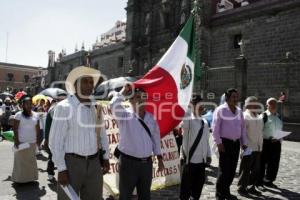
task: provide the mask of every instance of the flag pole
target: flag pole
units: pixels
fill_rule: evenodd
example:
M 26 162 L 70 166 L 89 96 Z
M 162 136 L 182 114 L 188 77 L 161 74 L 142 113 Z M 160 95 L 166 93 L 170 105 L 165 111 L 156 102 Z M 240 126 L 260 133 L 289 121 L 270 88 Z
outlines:
M 7 32 L 6 37 L 6 48 L 5 61 L 7 64 L 8 60 L 8 44 L 9 36 L 9 32 Z
M 195 0 L 193 3 L 193 8 L 191 12 L 194 18 L 194 25 L 195 37 L 198 31 L 198 26 L 200 26 L 201 22 L 200 15 L 199 17 L 200 8 L 199 4 L 197 0 Z M 196 78 L 197 77 L 196 74 L 197 71 L 196 68 L 199 67 L 198 56 L 198 51 L 196 39 L 194 39 L 195 57 L 194 75 L 194 78 L 193 93 L 195 88 L 195 83 L 198 82 Z M 190 151 L 188 150 L 186 153 L 186 164 L 188 164 L 189 158 L 190 157 L 189 152 Z M 190 135 L 188 130 L 188 144 L 187 144 L 189 150 Z M 190 127 L 190 123 L 189 121 L 189 125 Z
M 201 10 L 201 7 L 199 1 L 200 0 L 196 0 L 192 3 L 194 4 L 191 13 L 194 17 L 195 33 L 195 37 L 199 36 L 199 40 L 195 39 L 194 43 L 195 49 L 195 59 L 194 76 L 194 89 L 197 89 L 197 87 L 195 88 L 199 83 L 200 85 L 201 71 L 201 67 L 200 54 L 199 45 L 197 45 L 197 43 L 200 39 L 200 34 L 201 18 L 200 14 Z

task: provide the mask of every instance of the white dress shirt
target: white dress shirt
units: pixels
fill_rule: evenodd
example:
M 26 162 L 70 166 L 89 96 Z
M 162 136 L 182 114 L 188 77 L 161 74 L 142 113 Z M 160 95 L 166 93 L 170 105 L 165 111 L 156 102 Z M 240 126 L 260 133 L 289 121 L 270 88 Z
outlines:
M 51 151 L 53 155 L 53 159 L 57 167 L 59 172 L 66 170 L 66 165 L 64 157 L 66 153 L 74 153 L 83 156 L 87 156 L 96 154 L 98 152 L 97 137 L 95 129 L 96 121 L 96 110 L 94 105 L 88 106 L 79 102 L 78 98 L 74 95 L 70 95 L 68 98 L 62 101 L 55 107 L 53 119 L 51 126 L 49 138 L 49 146 Z M 105 150 L 104 159 L 109 159 L 109 145 L 108 140 L 104 126 L 100 130 L 100 139 L 101 145 L 103 150 Z
M 114 93 L 114 97 L 112 99 L 110 103 L 110 107 L 114 116 L 115 120 L 117 121 L 120 133 L 120 139 L 118 147 L 120 151 L 128 155 L 139 158 L 143 158 L 151 156 L 153 152 L 155 156 L 156 155 L 161 155 L 160 132 L 157 122 L 154 119 L 151 113 L 147 112 L 146 113 L 143 120 L 150 130 L 151 134 L 151 139 L 147 132 L 138 119 L 135 113 L 130 109 L 125 109 L 120 103 L 124 101 L 124 97 L 119 93 Z
M 185 153 L 186 157 L 189 152 L 202 126 L 202 124 L 201 120 L 205 121 L 204 122 L 204 125 L 203 134 L 199 143 L 190 161 L 190 162 L 195 164 L 198 163 L 202 163 L 207 161 L 207 157 L 211 157 L 211 149 L 209 144 L 209 140 L 210 136 L 208 122 L 204 119 L 196 117 L 190 109 L 188 109 L 182 122 L 183 134 L 183 139 L 182 148 Z M 181 158 L 183 158 L 183 153 L 181 150 Z
M 244 113 L 244 115 L 246 130 L 248 141 L 248 145 L 252 150 L 253 151 L 262 151 L 263 141 L 263 129 L 264 125 L 262 117 L 258 115 L 256 116 L 250 112 L 251 111 L 247 109 Z

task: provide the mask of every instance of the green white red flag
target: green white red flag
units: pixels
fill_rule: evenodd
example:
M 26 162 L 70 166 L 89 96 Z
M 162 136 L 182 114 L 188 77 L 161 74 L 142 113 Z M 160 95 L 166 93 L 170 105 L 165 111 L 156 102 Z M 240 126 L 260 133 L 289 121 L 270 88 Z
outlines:
M 194 82 L 194 73 L 196 58 L 195 43 L 194 16 L 190 16 L 184 27 L 181 31 L 179 35 L 158 63 L 142 78 L 134 83 L 135 87 L 143 88 L 147 92 L 148 96 L 146 110 L 152 113 L 156 119 L 160 127 L 161 137 L 163 137 L 171 131 L 180 123 L 188 107 L 192 95 Z

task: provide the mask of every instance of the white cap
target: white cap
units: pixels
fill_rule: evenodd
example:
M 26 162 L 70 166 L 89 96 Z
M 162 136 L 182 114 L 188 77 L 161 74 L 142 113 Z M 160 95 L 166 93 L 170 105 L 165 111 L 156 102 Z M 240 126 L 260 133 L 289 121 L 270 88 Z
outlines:
M 275 101 L 277 104 L 278 100 L 276 98 L 272 97 L 270 98 L 266 101 L 266 105 L 270 105 L 268 104 L 272 101 Z
M 11 99 L 8 97 L 6 97 L 4 101 L 4 102 L 8 101 L 11 102 Z

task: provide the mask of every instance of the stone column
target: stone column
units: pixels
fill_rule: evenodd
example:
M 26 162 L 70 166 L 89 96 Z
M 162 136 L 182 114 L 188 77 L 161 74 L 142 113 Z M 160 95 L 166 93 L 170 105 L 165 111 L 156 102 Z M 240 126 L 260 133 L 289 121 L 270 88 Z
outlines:
M 247 95 L 247 59 L 243 56 L 239 56 L 241 57 L 236 58 L 234 62 L 235 70 L 235 88 L 237 88 L 240 94 L 240 100 L 243 101 L 246 99 Z

